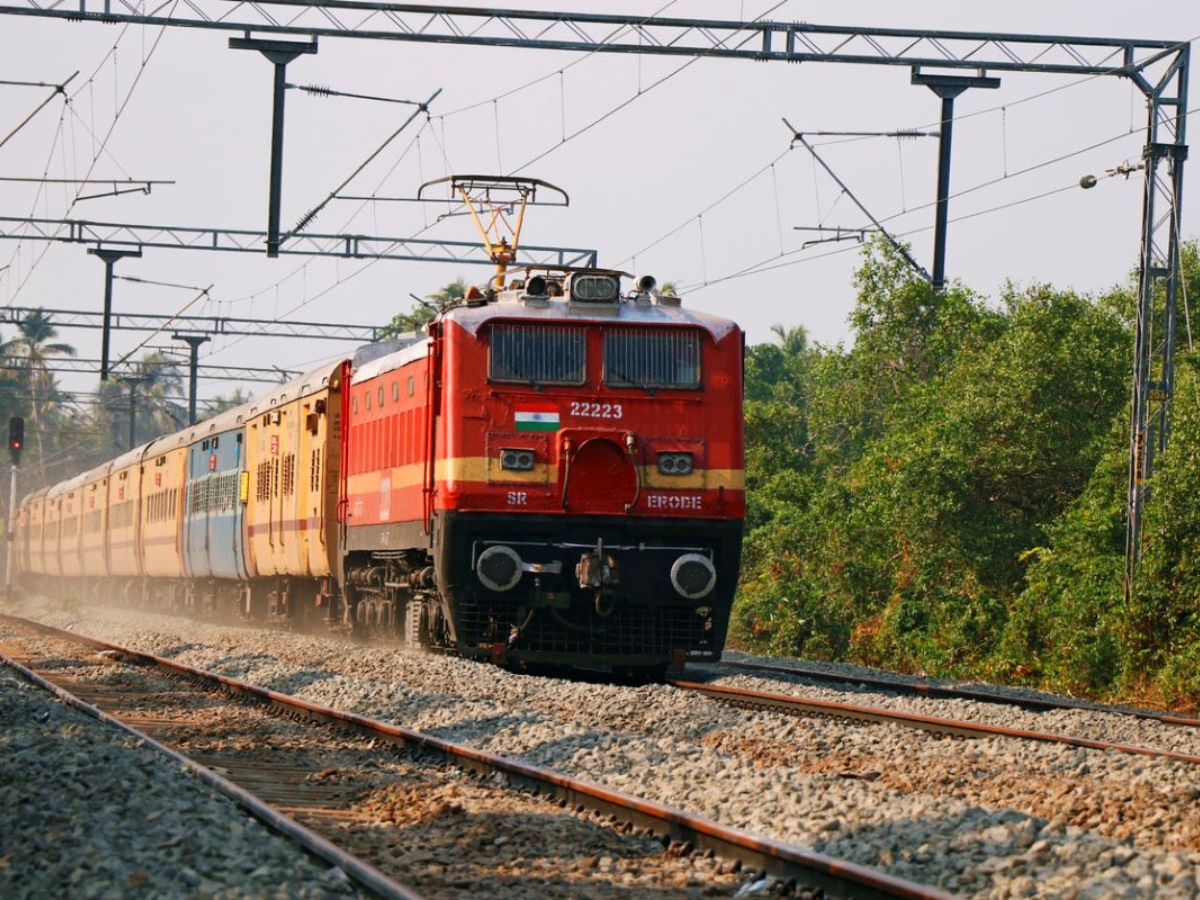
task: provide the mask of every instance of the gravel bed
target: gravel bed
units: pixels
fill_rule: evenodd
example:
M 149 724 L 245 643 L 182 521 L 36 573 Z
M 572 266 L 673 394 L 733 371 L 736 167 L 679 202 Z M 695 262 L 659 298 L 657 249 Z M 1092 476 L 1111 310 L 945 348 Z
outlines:
M 749 881 L 758 881 L 757 874 L 676 843 L 671 847 L 642 829 L 610 828 L 607 814 L 576 814 L 550 798 L 509 788 L 503 778 L 477 778 L 452 765 L 419 761 L 368 738 L 269 713 L 258 706 L 218 697 L 151 668 L 122 663 L 117 655 L 46 635 L 0 641 L 0 650 L 36 660 L 36 667 L 68 677 L 67 690 L 95 703 L 157 740 L 246 786 L 267 803 L 288 811 L 291 818 L 431 900 L 465 900 L 486 893 L 487 897 L 550 900 L 657 900 L 665 895 L 693 900 L 734 895 Z
M 229 798 L 213 790 L 166 755 L 115 727 L 90 717 L 29 682 L 5 665 L 0 668 L 0 896 L 11 898 L 123 898 L 129 896 L 239 898 L 325 898 L 361 896 L 340 870 L 332 868 L 260 823 Z
M 924 696 L 898 696 L 874 685 L 842 686 L 824 686 L 809 679 L 776 673 L 758 674 L 722 672 L 718 666 L 697 666 L 694 671 L 704 674 L 708 683 L 805 697 L 813 699 L 916 712 L 926 715 L 1148 748 L 1200 757 L 1200 728 L 1166 723 L 1150 718 L 1122 714 L 1122 707 L 1080 702 L 1075 708 L 1038 711 L 1027 711 L 997 703 L 974 700 L 933 698 Z M 912 678 L 849 666 L 841 672 L 831 664 L 816 665 L 806 661 L 804 667 L 836 674 L 861 674 L 876 678 L 886 678 L 900 684 L 932 684 L 955 686 L 959 683 L 940 682 L 925 678 Z M 989 693 L 1021 699 L 1065 699 L 1026 689 L 987 685 Z M 724 658 L 741 662 L 782 664 L 781 661 L 729 652 Z
M 740 710 L 663 686 L 632 688 L 515 675 L 486 665 L 321 637 L 206 625 L 142 613 L 97 609 L 57 609 L 45 602 L 27 601 L 19 613 L 117 641 L 317 702 L 354 711 L 556 769 L 743 828 L 970 897 L 1199 897 L 1200 885 L 1200 767 L 1141 757 L 1009 739 L 951 740 L 889 725 L 872 726 Z M 879 694 L 870 704 L 1038 730 L 1091 731 L 1104 739 L 1161 746 L 1167 726 L 1090 711 L 1032 713 L 1002 706 Z M 1182 729 L 1171 749 L 1200 756 L 1193 729 Z

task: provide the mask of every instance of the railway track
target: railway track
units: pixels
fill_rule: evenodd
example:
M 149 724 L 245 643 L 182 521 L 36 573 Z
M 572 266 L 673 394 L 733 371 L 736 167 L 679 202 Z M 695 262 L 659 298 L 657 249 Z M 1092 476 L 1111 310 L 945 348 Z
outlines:
M 703 695 L 722 702 L 749 709 L 768 710 L 792 715 L 825 717 L 872 724 L 891 724 L 957 738 L 1003 737 L 1151 757 L 1200 766 L 1200 757 L 1168 750 L 1025 729 L 1021 729 L 842 702 L 811 699 L 798 696 L 679 680 L 672 680 L 671 684 L 678 689 Z
M 1036 712 L 1057 710 L 1103 712 L 1184 727 L 1200 728 L 1200 719 L 1182 716 L 1162 711 L 1126 706 L 1117 707 L 1084 701 L 990 691 L 983 688 L 941 684 L 877 677 L 862 673 L 840 673 L 806 666 L 724 660 L 718 665 L 724 670 L 795 679 L 822 684 L 834 684 L 857 690 L 868 688 L 883 692 L 941 699 L 953 699 L 1008 706 Z
M 600 871 L 599 859 L 623 858 L 644 877 L 660 864 L 666 880 L 686 861 L 693 883 L 700 865 L 707 897 L 737 891 L 746 881 L 737 871 L 752 869 L 801 897 L 819 889 L 838 897 L 945 897 L 943 892 L 774 840 L 757 837 L 684 812 L 418 732 L 311 703 L 145 653 L 24 620 L 3 617 L 44 635 L 90 648 L 87 661 L 26 656 L 44 675 L 181 749 L 245 791 L 262 798 L 277 817 L 295 818 L 364 864 L 362 871 L 379 882 L 371 889 L 386 896 L 409 896 L 400 881 L 411 883 L 426 897 L 475 895 L 484 883 L 489 896 L 530 896 L 531 883 L 537 896 L 638 896 L 629 884 Z M 301 723 L 320 722 L 336 727 L 340 735 L 323 737 L 329 756 L 316 756 L 310 741 L 294 751 L 288 747 Z M 212 693 L 217 688 L 281 716 L 252 716 L 244 708 L 230 718 L 227 700 Z M 568 848 L 589 845 L 597 828 L 605 833 L 600 849 L 577 860 Z M 184 677 L 189 689 L 181 695 L 177 676 L 168 688 L 150 669 Z M 486 854 L 503 856 L 512 864 L 488 866 L 477 861 Z M 424 856 L 397 855 L 395 846 L 415 843 Z M 450 829 L 439 849 L 430 849 L 434 831 Z M 522 847 L 521 868 L 510 851 L 496 853 L 509 844 Z M 524 816 L 531 826 L 528 842 L 515 826 Z M 539 856 L 550 864 L 529 873 L 530 860 Z M 478 776 L 465 787 L 455 773 L 466 771 Z M 382 744 L 402 749 L 400 755 L 380 756 Z M 20 653 L 10 639 L 8 653 Z M 96 666 L 109 670 L 97 678 Z

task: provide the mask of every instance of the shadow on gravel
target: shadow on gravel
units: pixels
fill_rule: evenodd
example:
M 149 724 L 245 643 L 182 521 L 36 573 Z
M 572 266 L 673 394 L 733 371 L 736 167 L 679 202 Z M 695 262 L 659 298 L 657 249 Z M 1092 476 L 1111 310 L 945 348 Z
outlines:
M 442 891 L 448 888 L 486 888 L 486 895 L 493 898 L 522 897 L 639 897 L 732 896 L 740 882 L 733 872 L 717 874 L 717 863 L 703 864 L 671 858 L 660 839 L 647 835 L 620 834 L 593 817 L 532 811 L 505 811 L 494 806 L 510 805 L 513 801 L 474 786 L 465 789 L 445 788 L 422 794 L 419 788 L 396 785 L 375 793 L 366 802 L 381 824 L 370 839 L 373 851 L 362 854 L 400 880 L 419 890 Z
M 191 651 L 205 649 L 206 645 L 190 642 L 175 645 L 165 648 L 156 654 L 161 657 L 170 659 L 174 659 L 181 655 Z

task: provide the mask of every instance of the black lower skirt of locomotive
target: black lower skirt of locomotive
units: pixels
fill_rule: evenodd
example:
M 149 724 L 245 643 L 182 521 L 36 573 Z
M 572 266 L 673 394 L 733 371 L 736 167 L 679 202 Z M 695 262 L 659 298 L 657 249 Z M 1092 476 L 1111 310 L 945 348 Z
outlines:
M 438 584 L 451 621 L 459 654 L 509 662 L 623 669 L 679 668 L 686 660 L 717 660 L 724 647 L 740 563 L 742 522 L 719 520 L 644 520 L 633 517 L 588 517 L 452 513 L 438 517 L 435 535 Z M 484 584 L 477 569 L 481 555 L 491 547 L 509 547 L 519 559 L 521 573 L 512 588 L 495 591 Z M 715 579 L 705 596 L 688 599 L 673 584 L 672 567 L 684 555 L 710 559 Z M 581 585 L 579 565 L 586 555 L 594 572 L 598 565 L 605 575 L 600 586 Z

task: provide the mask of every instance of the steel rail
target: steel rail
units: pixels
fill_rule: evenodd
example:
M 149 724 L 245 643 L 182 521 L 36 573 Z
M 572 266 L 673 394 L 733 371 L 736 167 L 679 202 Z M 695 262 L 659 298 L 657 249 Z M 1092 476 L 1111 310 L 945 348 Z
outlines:
M 138 663 L 218 686 L 294 716 L 337 725 L 419 752 L 428 753 L 465 770 L 486 775 L 502 774 L 511 785 L 551 796 L 563 804 L 597 811 L 691 844 L 698 850 L 710 849 L 718 856 L 743 862 L 776 877 L 793 879 L 838 895 L 859 898 L 907 898 L 911 900 L 949 900 L 953 895 L 934 887 L 922 885 L 853 863 L 782 842 L 724 826 L 708 819 L 517 760 L 510 759 L 399 726 L 317 704 L 148 653 L 9 614 L 0 614 L 0 619 L 56 637 L 119 653 L 126 662 Z
M 1049 733 L 969 722 L 836 702 L 808 699 L 785 695 L 676 680 L 667 682 L 677 688 L 735 705 L 781 712 L 788 714 L 831 717 L 876 724 L 892 724 L 961 738 L 1008 737 L 1158 758 L 1200 766 L 1200 757 L 1176 752 Z
M 339 868 L 354 882 L 386 900 L 421 900 L 422 895 L 395 881 L 368 863 L 346 852 L 318 834 L 265 803 L 221 775 L 132 727 L 44 678 L 14 659 L 0 652 L 0 664 L 7 666 L 23 678 L 55 696 L 66 704 L 103 723 L 121 730 L 152 749 L 166 756 L 208 785 L 231 799 L 269 827 L 293 841 L 331 865 Z
M 798 666 L 722 661 L 721 666 L 750 672 L 758 671 L 840 683 L 865 685 L 883 690 L 943 699 L 964 699 L 980 702 L 1009 705 L 1030 711 L 1076 710 L 1108 713 L 1144 719 L 1179 726 L 1200 728 L 1200 719 L 1190 718 L 1154 710 L 1132 707 L 1120 707 L 1084 701 L 1070 702 L 1046 698 L 1010 696 L 973 688 L 910 682 L 897 682 L 884 678 L 861 675 L 843 675 Z

